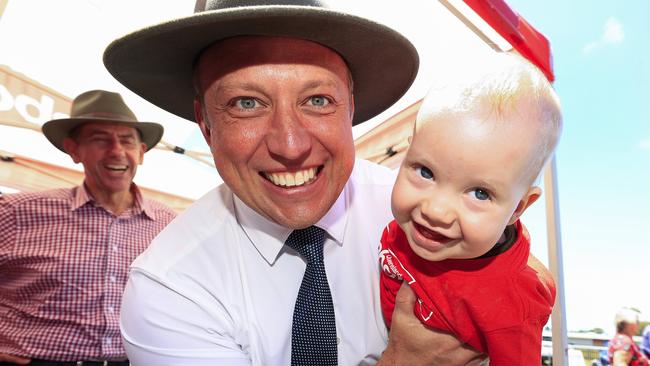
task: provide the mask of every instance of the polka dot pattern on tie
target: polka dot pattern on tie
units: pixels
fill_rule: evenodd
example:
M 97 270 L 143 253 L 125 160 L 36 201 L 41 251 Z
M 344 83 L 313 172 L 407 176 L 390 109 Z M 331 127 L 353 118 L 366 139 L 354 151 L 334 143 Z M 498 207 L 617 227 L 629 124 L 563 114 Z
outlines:
M 293 314 L 291 364 L 292 366 L 337 365 L 337 346 L 335 317 L 333 304 L 323 260 L 323 246 L 325 238 L 325 230 L 312 226 L 304 229 L 294 230 L 286 241 L 286 245 L 297 251 L 307 262 L 307 267 L 300 287 Z

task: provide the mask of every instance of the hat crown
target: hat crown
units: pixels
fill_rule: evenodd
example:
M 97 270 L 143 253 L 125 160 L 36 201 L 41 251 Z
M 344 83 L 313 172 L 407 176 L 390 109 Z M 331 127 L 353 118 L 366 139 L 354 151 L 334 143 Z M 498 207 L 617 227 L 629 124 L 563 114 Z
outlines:
M 206 11 L 221 10 L 240 7 L 265 6 L 278 5 L 301 6 L 326 7 L 328 6 L 323 2 L 318 0 L 197 0 L 195 6 L 195 13 L 198 13 Z
M 137 118 L 130 108 L 125 103 L 121 95 L 117 93 L 100 90 L 92 90 L 79 95 L 73 100 L 71 110 L 70 117 L 75 118 L 91 118 L 112 119 L 120 121 L 133 122 L 137 122 Z

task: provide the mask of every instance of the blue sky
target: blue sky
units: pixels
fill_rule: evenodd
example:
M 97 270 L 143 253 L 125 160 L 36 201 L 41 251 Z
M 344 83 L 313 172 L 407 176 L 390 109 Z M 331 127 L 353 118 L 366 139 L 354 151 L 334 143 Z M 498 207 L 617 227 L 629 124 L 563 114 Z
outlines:
M 650 196 L 646 194 L 650 175 L 650 94 L 647 89 L 650 82 L 650 50 L 648 39 L 650 32 L 650 1 L 626 1 L 549 0 L 544 1 L 508 0 L 508 4 L 548 38 L 552 47 L 556 79 L 555 86 L 563 103 L 564 123 L 563 135 L 556 154 L 566 289 L 568 329 L 586 329 L 592 324 L 611 331 L 614 313 L 619 305 L 635 306 L 643 311 L 642 318 L 650 321 L 650 264 Z

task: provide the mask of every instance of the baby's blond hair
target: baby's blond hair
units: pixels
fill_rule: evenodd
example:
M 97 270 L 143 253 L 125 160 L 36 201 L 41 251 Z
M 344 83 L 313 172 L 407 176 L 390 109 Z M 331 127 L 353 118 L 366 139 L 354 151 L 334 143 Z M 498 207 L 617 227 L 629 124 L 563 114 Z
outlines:
M 467 113 L 484 109 L 493 120 L 516 120 L 522 123 L 529 123 L 531 128 L 537 128 L 539 133 L 539 143 L 536 147 L 528 171 L 531 177 L 531 185 L 538 176 L 557 145 L 562 126 L 562 117 L 559 99 L 552 86 L 542 72 L 535 66 L 515 52 L 494 53 L 478 61 L 475 68 L 458 68 L 449 72 L 443 72 L 428 92 L 418 113 L 415 125 L 415 134 L 421 125 L 441 114 L 450 115 Z M 531 120 L 523 120 L 526 115 Z

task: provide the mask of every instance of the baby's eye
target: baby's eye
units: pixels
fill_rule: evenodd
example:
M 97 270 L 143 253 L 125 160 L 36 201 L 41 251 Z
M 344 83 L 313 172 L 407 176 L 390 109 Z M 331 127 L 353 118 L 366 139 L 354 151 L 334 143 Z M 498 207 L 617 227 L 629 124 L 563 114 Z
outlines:
M 327 98 L 321 95 L 317 95 L 309 98 L 309 101 L 311 105 L 321 107 L 328 105 L 330 102 Z
M 433 179 L 433 175 L 432 171 L 428 168 L 423 166 L 421 166 L 416 169 L 419 171 L 420 176 L 426 179 Z
M 236 100 L 234 104 L 238 107 L 244 109 L 252 109 L 256 107 L 257 106 L 257 102 L 254 98 L 250 97 L 241 97 Z
M 486 200 L 490 199 L 490 196 L 488 192 L 483 189 L 479 188 L 475 188 L 473 191 L 475 198 L 479 200 Z

